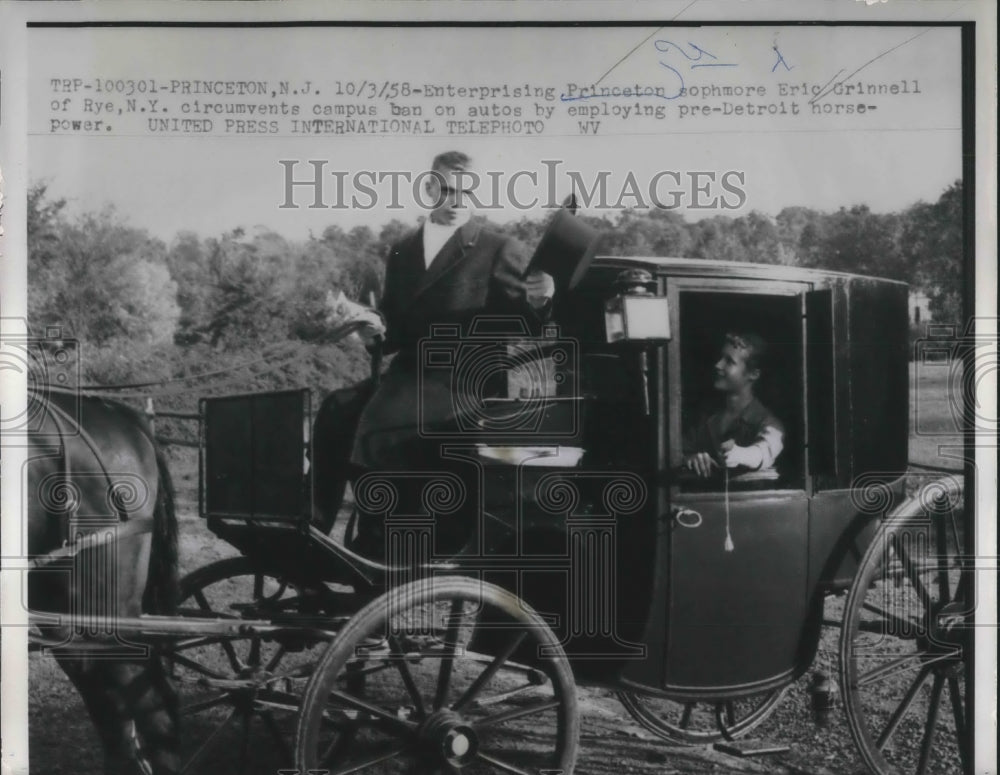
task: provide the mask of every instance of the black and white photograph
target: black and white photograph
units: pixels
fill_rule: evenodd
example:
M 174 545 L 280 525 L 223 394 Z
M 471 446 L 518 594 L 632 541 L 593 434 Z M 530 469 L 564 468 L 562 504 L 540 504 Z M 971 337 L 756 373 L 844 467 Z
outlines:
M 988 3 L 695 3 L 4 3 L 0 9 L 0 429 L 2 476 L 2 772 L 98 775 L 485 775 L 770 773 L 784 775 L 977 775 L 996 772 L 996 9 Z

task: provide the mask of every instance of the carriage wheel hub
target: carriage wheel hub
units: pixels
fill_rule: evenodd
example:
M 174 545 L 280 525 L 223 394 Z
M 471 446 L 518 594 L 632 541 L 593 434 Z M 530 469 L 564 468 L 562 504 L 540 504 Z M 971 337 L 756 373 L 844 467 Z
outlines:
M 440 757 L 451 767 L 461 768 L 472 762 L 478 750 L 478 738 L 473 728 L 457 713 L 448 709 L 440 709 L 430 714 L 421 727 L 420 734 L 421 739 L 427 746 L 432 755 Z

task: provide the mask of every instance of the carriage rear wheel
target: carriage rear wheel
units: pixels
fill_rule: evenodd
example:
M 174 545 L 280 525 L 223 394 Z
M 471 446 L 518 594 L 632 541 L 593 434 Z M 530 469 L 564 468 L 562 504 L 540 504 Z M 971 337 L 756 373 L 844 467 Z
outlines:
M 292 765 L 295 721 L 306 681 L 319 657 L 319 646 L 327 640 L 292 636 L 271 641 L 252 635 L 243 638 L 194 636 L 177 639 L 168 658 L 174 683 L 180 693 L 184 773 L 269 772 Z M 181 579 L 179 616 L 195 619 L 246 619 L 317 618 L 329 612 L 329 591 L 323 586 L 298 585 L 278 571 L 262 571 L 246 557 L 233 557 L 203 567 Z
M 847 600 L 840 644 L 841 691 L 852 737 L 870 770 L 881 775 L 904 773 L 920 775 L 969 772 L 968 727 L 964 673 L 970 645 L 970 571 L 961 566 L 963 528 L 955 502 L 961 489 L 941 489 L 936 497 L 928 497 L 935 492 L 924 490 L 925 507 L 918 514 L 888 521 L 866 553 Z
M 618 692 L 618 698 L 636 721 L 647 730 L 669 742 L 677 744 L 705 744 L 726 739 L 734 739 L 747 734 L 764 721 L 778 705 L 784 694 L 784 690 L 773 690 L 746 697 L 707 701 L 673 700 L 636 692 Z
M 460 577 L 437 577 L 394 588 L 359 612 L 344 628 L 322 658 L 306 691 L 298 731 L 296 768 L 298 772 L 359 773 L 506 773 L 573 772 L 580 727 L 571 666 L 552 631 L 536 613 L 508 592 L 491 584 Z

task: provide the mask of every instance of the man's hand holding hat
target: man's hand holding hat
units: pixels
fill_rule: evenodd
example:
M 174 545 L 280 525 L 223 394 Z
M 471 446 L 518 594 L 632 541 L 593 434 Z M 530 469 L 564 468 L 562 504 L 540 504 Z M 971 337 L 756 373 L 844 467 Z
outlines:
M 555 292 L 555 283 L 553 277 L 545 272 L 537 269 L 528 272 L 523 281 L 523 286 L 526 299 L 535 308 L 543 307 L 553 296 Z

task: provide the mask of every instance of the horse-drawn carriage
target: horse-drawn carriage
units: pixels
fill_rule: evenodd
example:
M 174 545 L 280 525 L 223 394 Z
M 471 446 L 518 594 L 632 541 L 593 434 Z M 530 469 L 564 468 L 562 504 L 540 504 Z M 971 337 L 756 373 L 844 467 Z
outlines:
M 522 331 L 437 332 L 425 341 L 426 368 L 451 368 L 471 421 L 438 440 L 448 468 L 367 473 L 352 484 L 355 509 L 384 521 L 385 556 L 373 560 L 353 550 L 350 510 L 313 502 L 316 482 L 335 475 L 319 464 L 306 390 L 203 400 L 200 506 L 210 530 L 241 552 L 183 578 L 180 607 L 174 615 L 120 618 L 117 633 L 162 646 L 187 712 L 219 722 L 194 753 L 192 771 L 224 749 L 232 766 L 245 770 L 251 744 L 265 737 L 278 765 L 304 772 L 573 772 L 580 728 L 575 682 L 611 688 L 637 722 L 672 744 L 735 739 L 759 726 L 815 660 L 828 597 L 847 594 L 838 610 L 840 692 L 852 735 L 867 766 L 875 773 L 969 772 L 970 715 L 965 692 L 972 600 L 960 477 L 916 481 L 907 474 L 909 405 L 906 288 L 900 283 L 812 270 L 688 259 L 597 259 L 581 283 L 558 303 L 554 326 L 531 338 Z M 784 423 L 784 447 L 772 470 L 699 477 L 683 468 L 682 438 L 706 395 L 715 346 L 727 331 L 751 327 L 772 346 L 760 397 Z M 466 529 L 459 552 L 442 539 L 457 515 Z M 238 751 L 226 735 L 242 732 Z

